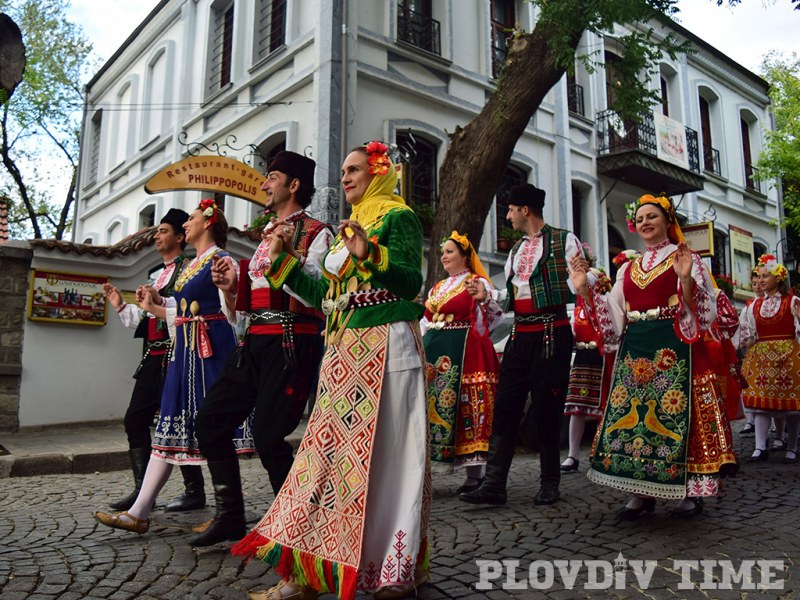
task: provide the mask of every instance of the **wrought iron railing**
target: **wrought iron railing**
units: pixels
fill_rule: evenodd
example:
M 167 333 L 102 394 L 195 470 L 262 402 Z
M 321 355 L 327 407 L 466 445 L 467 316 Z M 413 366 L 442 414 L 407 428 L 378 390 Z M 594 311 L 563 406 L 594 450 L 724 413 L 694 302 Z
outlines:
M 441 55 L 440 38 L 440 22 L 422 13 L 409 9 L 402 1 L 398 6 L 398 39 L 437 55 Z
M 605 110 L 597 114 L 598 153 L 602 155 L 611 154 L 633 149 L 641 151 L 657 157 L 658 141 L 652 112 L 641 113 L 638 121 L 624 119 L 614 110 Z M 690 170 L 700 174 L 698 135 L 695 130 L 686 127 L 687 155 Z
M 761 192 L 761 183 L 759 179 L 759 173 L 757 168 L 749 163 L 745 163 L 744 167 L 745 169 L 745 184 L 747 189 L 754 191 L 760 194 Z
M 570 112 L 583 116 L 585 116 L 584 97 L 583 87 L 576 83 L 567 85 L 567 94 L 568 108 Z
M 719 176 L 722 176 L 721 169 L 720 154 L 718 150 L 712 147 L 704 148 L 704 169 Z

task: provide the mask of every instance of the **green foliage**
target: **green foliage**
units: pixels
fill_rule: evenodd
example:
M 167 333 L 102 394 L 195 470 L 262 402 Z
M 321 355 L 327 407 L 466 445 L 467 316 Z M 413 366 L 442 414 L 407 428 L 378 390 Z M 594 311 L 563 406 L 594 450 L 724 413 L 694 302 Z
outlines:
M 68 0 L 0 0 L 0 10 L 10 16 L 21 29 L 26 50 L 26 66 L 22 82 L 9 100 L 1 105 L 0 137 L 0 157 L 3 163 L 0 169 L 0 192 L 11 200 L 11 232 L 13 237 L 44 236 L 62 237 L 69 227 L 70 207 L 74 192 L 74 177 L 79 155 L 79 139 L 82 98 L 81 81 L 95 65 L 90 62 L 91 45 L 85 37 L 80 27 L 67 19 Z M 65 198 L 53 198 L 54 181 L 70 185 Z
M 499 234 L 499 238 L 515 242 L 522 238 L 523 232 L 509 227 L 505 227 L 500 230 Z
M 427 204 L 420 204 L 409 202 L 409 205 L 416 214 L 423 228 L 427 230 L 433 223 L 435 216 L 435 211 L 431 205 Z
M 761 179 L 776 179 L 781 181 L 784 198 L 785 221 L 796 233 L 800 233 L 800 57 L 794 53 L 787 58 L 773 51 L 764 58 L 761 68 L 763 77 L 769 82 L 775 126 L 774 130 L 766 131 L 766 144 L 757 164 Z
M 251 231 L 255 231 L 265 226 L 269 223 L 271 218 L 277 217 L 276 213 L 272 212 L 265 213 L 261 212 L 252 221 L 252 222 L 244 226 L 246 230 Z

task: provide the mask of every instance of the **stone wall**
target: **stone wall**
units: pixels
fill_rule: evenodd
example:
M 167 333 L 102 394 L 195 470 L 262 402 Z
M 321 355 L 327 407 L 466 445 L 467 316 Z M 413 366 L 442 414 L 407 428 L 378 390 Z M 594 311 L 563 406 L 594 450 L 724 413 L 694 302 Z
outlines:
M 29 280 L 29 271 L 33 253 L 26 242 L 11 241 L 0 245 L 0 432 L 10 432 L 17 431 L 19 426 L 19 410 L 24 322 Z

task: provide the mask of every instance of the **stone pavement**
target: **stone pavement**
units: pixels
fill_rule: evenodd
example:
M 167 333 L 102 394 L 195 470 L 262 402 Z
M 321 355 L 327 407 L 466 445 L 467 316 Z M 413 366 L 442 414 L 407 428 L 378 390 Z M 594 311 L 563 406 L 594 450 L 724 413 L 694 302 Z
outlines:
M 456 500 L 454 492 L 461 474 L 436 475 L 430 534 L 432 545 L 431 582 L 417 594 L 421 599 L 584 598 L 800 598 L 798 518 L 800 465 L 781 465 L 779 453 L 769 463 L 747 464 L 736 479 L 727 480 L 721 499 L 707 501 L 704 515 L 689 519 L 676 518 L 668 513 L 672 503 L 659 502 L 655 514 L 632 522 L 615 523 L 614 513 L 624 502 L 624 495 L 592 484 L 585 478 L 585 448 L 580 472 L 562 478 L 562 501 L 551 507 L 535 507 L 531 501 L 537 487 L 538 463 L 534 454 L 519 454 L 512 467 L 508 506 L 492 508 L 471 507 Z M 163 599 L 246 598 L 246 591 L 272 585 L 278 578 L 260 561 L 244 564 L 229 555 L 226 547 L 193 550 L 186 542 L 190 525 L 210 518 L 212 508 L 181 515 L 156 510 L 150 532 L 141 536 L 105 528 L 93 521 L 92 514 L 129 490 L 130 476 L 126 471 L 0 478 L 0 596 L 1 600 L 42 599 Z M 248 518 L 255 523 L 273 498 L 268 480 L 258 460 L 241 461 Z M 688 571 L 692 589 L 680 589 L 681 570 L 674 560 L 727 560 L 732 569 L 723 572 L 722 563 L 708 563 L 706 588 L 714 588 L 727 581 L 733 589 L 704 589 L 704 572 Z M 782 560 L 786 570 L 771 575 L 784 589 L 762 591 L 747 588 L 760 581 L 759 571 L 744 560 Z M 638 584 L 634 568 L 647 568 L 647 564 L 629 563 L 627 570 L 613 574 L 605 570 L 621 553 L 625 560 L 656 561 L 647 586 Z M 160 504 L 180 493 L 180 477 L 174 476 L 164 490 Z M 499 574 L 500 561 L 520 562 L 515 576 L 505 566 L 502 576 L 489 581 L 489 574 Z M 490 589 L 478 590 L 479 570 L 476 560 L 490 561 L 483 568 Z M 527 582 L 531 562 L 536 575 L 544 590 L 533 589 Z M 752 451 L 752 437 L 735 443 L 744 457 Z M 595 563 L 554 563 L 558 560 L 599 561 Z M 576 581 L 568 582 L 569 569 L 575 568 Z M 520 589 L 500 589 L 503 583 L 515 584 Z M 590 589 L 592 575 L 600 588 Z

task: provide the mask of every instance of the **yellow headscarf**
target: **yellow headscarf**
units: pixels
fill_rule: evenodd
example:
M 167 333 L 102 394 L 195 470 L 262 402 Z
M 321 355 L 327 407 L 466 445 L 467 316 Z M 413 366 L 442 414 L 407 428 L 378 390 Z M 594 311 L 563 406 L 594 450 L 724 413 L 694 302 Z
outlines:
M 670 198 L 662 195 L 657 197 L 648 194 L 640 197 L 636 205 L 636 211 L 641 206 L 647 204 L 654 204 L 663 209 L 667 216 L 668 220 L 668 226 L 667 233 L 668 237 L 673 243 L 677 244 L 686 242 L 678 223 L 674 206 Z
M 478 256 L 476 249 L 472 245 L 466 235 L 460 235 L 455 229 L 445 241 L 451 240 L 458 245 L 467 256 L 468 260 L 468 266 L 471 272 L 478 276 L 490 281 L 490 279 Z
M 362 227 L 366 228 L 372 225 L 384 214 L 392 208 L 403 207 L 409 210 L 404 199 L 394 193 L 398 180 L 398 175 L 394 164 L 387 157 L 389 167 L 384 175 L 377 174 L 370 183 L 361 200 L 352 206 L 351 219 L 356 220 Z

